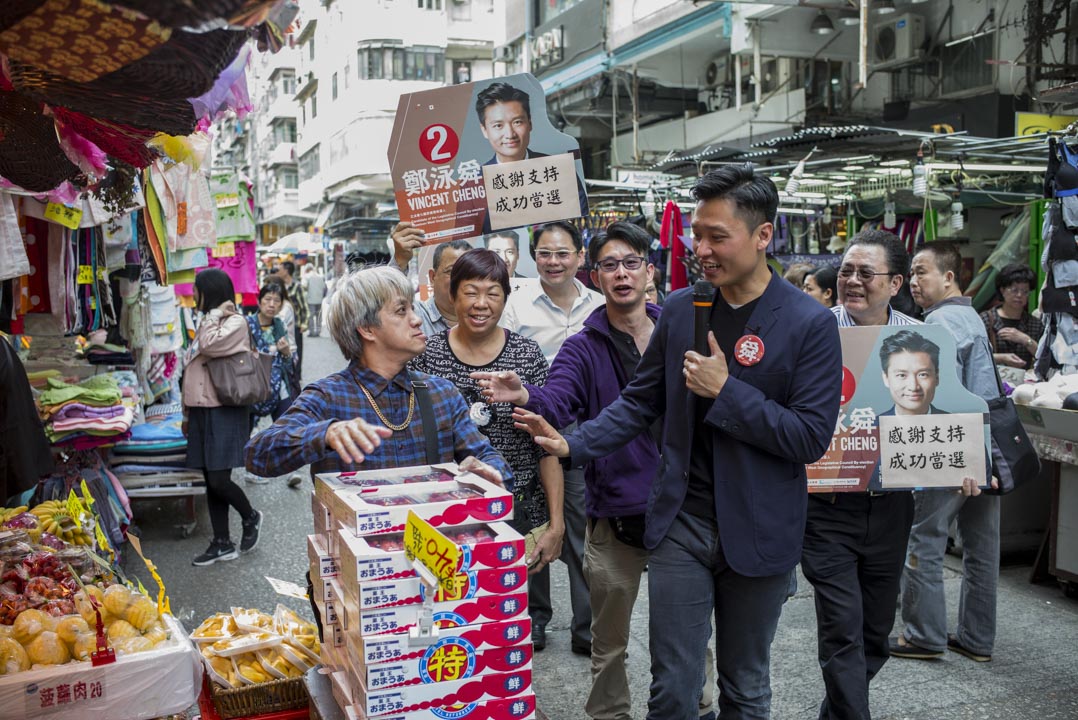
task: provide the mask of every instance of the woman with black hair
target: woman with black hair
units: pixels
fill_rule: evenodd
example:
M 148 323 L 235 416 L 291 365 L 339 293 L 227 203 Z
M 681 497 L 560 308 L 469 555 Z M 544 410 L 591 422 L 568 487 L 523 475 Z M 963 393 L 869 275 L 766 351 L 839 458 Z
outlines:
M 833 308 L 837 301 L 837 270 L 830 266 L 821 266 L 811 271 L 804 276 L 802 287 L 803 291 L 828 308 Z
M 1026 264 L 1014 263 L 1003 268 L 999 273 L 996 280 L 998 296 L 1003 302 L 993 309 L 982 312 L 980 316 L 986 328 L 991 345 L 995 362 L 999 365 L 1023 369 L 1031 367 L 1044 327 L 1043 322 L 1028 311 L 1029 294 L 1036 279 L 1033 272 Z
M 194 298 L 197 310 L 202 313 L 193 342 L 188 351 L 183 377 L 184 430 L 188 438 L 186 467 L 202 470 L 205 479 L 207 500 L 213 535 L 209 548 L 193 560 L 195 566 L 209 565 L 221 560 L 232 560 L 254 549 L 259 539 L 262 513 L 253 509 L 243 490 L 231 480 L 231 469 L 244 466 L 243 450 L 250 432 L 249 407 L 222 406 L 205 365 L 209 359 L 229 356 L 252 348 L 247 324 L 234 305 L 235 293 L 231 279 L 223 270 L 208 268 L 198 273 L 194 283 Z M 242 536 L 238 553 L 229 535 L 229 507 L 235 508 L 242 519 Z

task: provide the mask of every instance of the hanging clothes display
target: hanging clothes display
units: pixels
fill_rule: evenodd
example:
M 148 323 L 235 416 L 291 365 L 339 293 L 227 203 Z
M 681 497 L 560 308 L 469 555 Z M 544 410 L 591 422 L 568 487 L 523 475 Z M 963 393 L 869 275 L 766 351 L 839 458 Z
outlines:
M 4 389 L 0 396 L 0 435 L 5 439 L 0 444 L 0 501 L 34 487 L 40 478 L 53 470 L 53 461 L 43 425 L 39 419 L 32 395 L 30 384 L 24 367 L 6 335 L 0 334 L 0 386 Z
M 1040 303 L 1045 329 L 1040 341 L 1034 366 L 1038 377 L 1047 378 L 1058 371 L 1067 374 L 1078 372 L 1078 138 L 1071 136 L 1062 138 L 1050 138 L 1048 167 L 1045 177 L 1045 194 L 1050 200 L 1044 214 L 1042 228 L 1043 250 L 1041 262 L 1046 275 L 1040 295 Z

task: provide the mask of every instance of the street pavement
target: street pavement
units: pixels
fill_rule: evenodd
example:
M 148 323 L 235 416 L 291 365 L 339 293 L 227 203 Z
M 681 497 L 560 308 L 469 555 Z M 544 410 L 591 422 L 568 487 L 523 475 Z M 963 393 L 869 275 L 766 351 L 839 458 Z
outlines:
M 974 720 L 996 718 L 1011 720 L 1072 720 L 1078 717 L 1078 604 L 1052 585 L 1029 585 L 1027 564 L 1006 565 L 1001 573 L 998 603 L 999 629 L 993 661 L 982 665 L 950 652 L 935 662 L 891 659 L 872 683 L 872 710 L 876 720 Z M 174 612 L 190 631 L 209 614 L 228 611 L 231 606 L 256 607 L 270 612 L 279 602 L 310 615 L 305 601 L 278 596 L 266 580 L 267 576 L 302 584 L 307 565 L 305 536 L 312 531 L 309 480 L 296 489 L 288 489 L 284 476 L 268 484 L 244 486 L 254 506 L 265 514 L 260 544 L 255 551 L 234 561 L 201 568 L 191 567 L 190 560 L 205 549 L 210 537 L 204 498 L 197 501 L 198 526 L 191 537 L 180 537 L 185 510 L 181 501 L 138 501 L 134 504 L 135 520 L 147 557 L 153 560 L 166 584 Z M 799 590 L 786 604 L 772 649 L 773 718 L 777 720 L 814 720 L 824 691 L 816 657 L 815 609 L 811 585 L 799 576 Z M 589 681 L 589 659 L 570 653 L 568 580 L 564 565 L 556 563 L 551 574 L 555 616 L 548 628 L 548 647 L 534 658 L 534 681 L 540 712 L 551 720 L 583 720 Z M 649 680 L 647 582 L 643 582 L 633 616 L 628 659 L 634 718 L 645 718 Z M 305 338 L 304 381 L 310 382 L 345 366 L 339 351 L 328 337 Z M 945 583 L 952 622 L 956 612 L 960 579 L 960 560 L 948 556 Z M 152 589 L 154 583 L 133 553 L 129 553 L 124 566 Z M 232 513 L 233 536 L 239 537 L 239 519 Z

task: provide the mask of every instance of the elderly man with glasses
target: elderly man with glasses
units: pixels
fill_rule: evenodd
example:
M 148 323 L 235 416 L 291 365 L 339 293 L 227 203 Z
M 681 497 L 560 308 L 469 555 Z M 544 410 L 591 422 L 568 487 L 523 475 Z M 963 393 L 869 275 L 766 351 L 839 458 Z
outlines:
M 870 492 L 816 493 L 810 495 L 801 564 L 805 576 L 814 587 L 818 630 L 818 656 L 827 692 L 819 714 L 820 720 L 866 720 L 871 717 L 867 686 L 889 657 L 888 636 L 893 627 L 906 547 L 914 512 L 912 492 Z M 864 230 L 850 243 L 837 274 L 838 304 L 832 310 L 840 327 L 922 324 L 888 306 L 892 298 L 897 295 L 909 271 L 910 259 L 899 238 L 883 230 Z
M 505 328 L 536 341 L 551 365 L 565 341 L 583 328 L 586 319 L 605 302 L 602 295 L 587 288 L 576 276 L 584 260 L 583 241 L 579 230 L 569 222 L 556 221 L 534 228 L 531 249 L 538 270 L 539 282 L 523 286 L 509 296 L 500 324 Z M 576 654 L 591 655 L 591 612 L 588 588 L 583 569 L 585 526 L 584 473 L 578 469 L 567 470 L 564 477 L 565 534 L 561 559 L 568 567 L 572 610 L 571 633 L 571 650 Z M 530 579 L 529 601 L 533 623 L 533 643 L 536 650 L 542 650 L 546 645 L 545 626 L 552 616 L 549 586 L 549 572 L 545 569 Z

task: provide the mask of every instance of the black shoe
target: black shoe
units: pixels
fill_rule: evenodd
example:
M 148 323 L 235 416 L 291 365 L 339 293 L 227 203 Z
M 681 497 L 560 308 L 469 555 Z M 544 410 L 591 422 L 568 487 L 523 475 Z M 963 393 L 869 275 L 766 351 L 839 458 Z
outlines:
M 542 651 L 546 646 L 546 639 L 545 626 L 536 624 L 532 628 L 531 638 L 532 638 L 533 649 L 535 652 Z
M 977 653 L 967 648 L 960 644 L 955 634 L 948 634 L 948 641 L 947 645 L 950 650 L 958 653 L 976 662 L 981 663 L 990 662 L 993 657 L 989 654 L 985 654 Z
M 260 511 L 255 511 L 254 516 L 248 520 L 244 520 L 242 525 L 243 531 L 240 546 L 240 553 L 247 553 L 253 550 L 258 545 L 260 529 L 262 522 L 263 516 Z
M 207 566 L 219 561 L 229 561 L 238 558 L 239 554 L 232 542 L 227 540 L 221 541 L 215 539 L 211 543 L 208 549 L 202 554 L 196 557 L 191 563 L 195 566 Z
M 586 656 L 591 656 L 591 646 L 590 642 L 586 643 L 575 640 L 571 642 L 571 652 L 574 654 Z
M 921 647 L 910 642 L 903 637 L 889 638 L 889 648 L 891 656 L 901 658 L 923 660 L 934 660 L 943 657 L 943 651 L 935 651 Z

